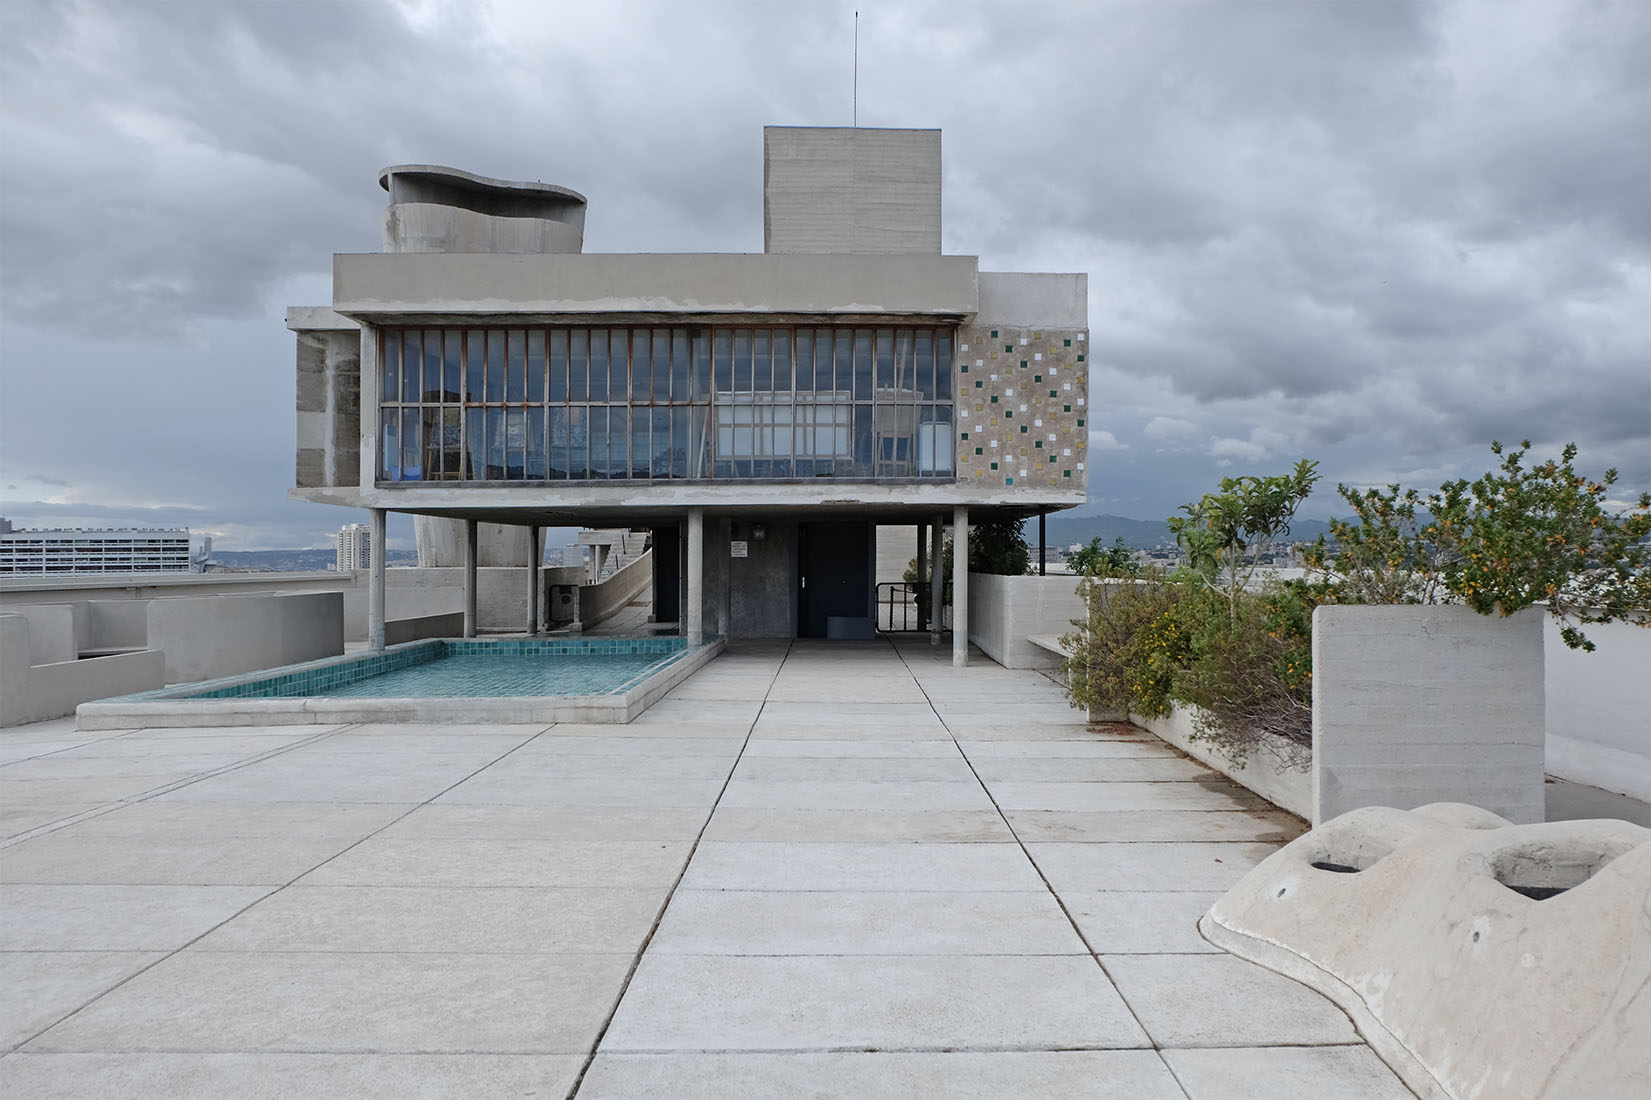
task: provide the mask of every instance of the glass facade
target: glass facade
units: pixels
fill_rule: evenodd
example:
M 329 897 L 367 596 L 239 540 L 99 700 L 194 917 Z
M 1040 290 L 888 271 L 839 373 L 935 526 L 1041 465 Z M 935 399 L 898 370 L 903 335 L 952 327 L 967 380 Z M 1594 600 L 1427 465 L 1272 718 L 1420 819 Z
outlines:
M 379 328 L 379 480 L 489 482 L 626 480 L 953 479 L 953 328 L 937 326 L 655 327 Z

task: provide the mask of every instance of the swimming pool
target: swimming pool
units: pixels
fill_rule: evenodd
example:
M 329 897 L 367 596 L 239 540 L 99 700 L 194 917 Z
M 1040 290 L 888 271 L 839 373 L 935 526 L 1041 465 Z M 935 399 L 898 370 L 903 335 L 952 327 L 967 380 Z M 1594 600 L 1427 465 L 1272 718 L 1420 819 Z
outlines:
M 692 649 L 682 637 L 585 638 L 444 639 L 410 642 L 375 653 L 359 653 L 212 681 L 182 685 L 80 705 L 76 723 L 83 729 L 385 721 L 537 722 L 552 721 L 627 722 L 722 650 L 720 639 Z

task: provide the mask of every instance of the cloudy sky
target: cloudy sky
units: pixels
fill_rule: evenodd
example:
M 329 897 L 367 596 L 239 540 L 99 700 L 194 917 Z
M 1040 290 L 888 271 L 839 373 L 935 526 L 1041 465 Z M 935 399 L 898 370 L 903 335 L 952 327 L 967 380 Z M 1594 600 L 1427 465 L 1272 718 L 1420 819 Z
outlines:
M 1327 480 L 1427 487 L 1489 467 L 1489 440 L 1531 438 L 1547 453 L 1574 439 L 1586 470 L 1620 467 L 1622 499 L 1651 486 L 1651 6 L 1636 0 L 1076 0 L 1070 3 L 860 0 L 859 119 L 863 125 L 944 128 L 946 251 L 980 255 L 983 269 L 1088 271 L 1093 351 L 1091 509 L 1160 518 L 1230 474 L 1282 472 L 1299 457 L 1319 459 Z M 424 161 L 569 186 L 590 197 L 586 251 L 761 251 L 761 125 L 849 123 L 854 3 L 302 0 L 8 0 L 0 11 L 0 510 L 21 524 L 187 524 L 229 549 L 320 545 L 351 513 L 285 500 L 294 462 L 293 341 L 281 322 L 286 305 L 327 303 L 331 253 L 378 249 L 382 165 Z M 1303 510 L 1321 516 L 1337 510 L 1326 489 Z

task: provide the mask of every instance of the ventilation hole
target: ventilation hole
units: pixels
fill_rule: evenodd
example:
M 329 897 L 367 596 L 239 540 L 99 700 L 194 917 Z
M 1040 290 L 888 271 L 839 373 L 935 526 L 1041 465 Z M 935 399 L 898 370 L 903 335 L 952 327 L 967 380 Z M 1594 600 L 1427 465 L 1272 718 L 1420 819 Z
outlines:
M 1276 897 L 1282 897 L 1286 894 L 1287 888 L 1281 887 L 1277 892 Z
M 1349 865 L 1324 861 L 1315 861 L 1310 865 L 1317 869 L 1331 872 L 1347 874 L 1358 873 L 1361 869 Z
M 1482 934 L 1478 931 L 1475 931 L 1472 935 L 1472 942 L 1478 943 Z
M 1528 898 L 1539 901 L 1554 897 L 1567 891 L 1570 887 L 1520 885 L 1504 883 L 1507 888 Z

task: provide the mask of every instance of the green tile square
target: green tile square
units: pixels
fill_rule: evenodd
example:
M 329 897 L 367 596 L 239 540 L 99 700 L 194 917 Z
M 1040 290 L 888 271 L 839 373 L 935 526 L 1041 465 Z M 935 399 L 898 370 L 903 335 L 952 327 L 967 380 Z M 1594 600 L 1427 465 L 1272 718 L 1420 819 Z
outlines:
M 1049 392 L 1049 397 L 1053 399 L 1057 397 L 1057 391 L 1052 389 Z
M 1014 478 L 1011 476 L 1006 478 L 1006 485 L 1014 485 Z
M 1020 367 L 1023 369 L 1027 368 L 1029 364 L 1027 360 L 1020 360 Z
M 998 469 L 998 463 L 992 462 L 990 465 L 990 469 L 994 471 Z
M 1005 410 L 1005 418 L 1013 418 L 1014 414 L 1014 410 Z
M 1065 339 L 1063 343 L 1065 347 L 1070 347 L 1072 343 L 1071 339 L 1067 338 L 1069 339 Z
M 1045 443 L 1041 440 L 1035 441 L 1035 448 L 1042 449 Z
M 992 403 L 998 403 L 998 395 L 992 395 L 990 401 Z
M 1034 383 L 1042 383 L 1042 378 L 1041 374 L 1034 374 Z
M 968 373 L 969 368 L 968 368 L 967 364 L 960 364 L 960 369 L 959 367 L 961 373 Z
M 1063 471 L 1063 477 L 1070 477 L 1072 472 L 1068 469 Z
M 961 433 L 961 438 L 966 441 L 969 437 L 969 433 L 965 431 Z
M 983 387 L 983 382 L 980 380 L 976 380 L 974 384 L 975 388 L 979 389 Z
M 997 339 L 999 335 L 999 330 L 991 330 L 991 338 Z
M 1021 434 L 1027 434 L 1028 429 L 1024 424 L 1019 429 Z
M 1077 420 L 1077 427 L 1085 427 L 1085 421 L 1082 417 Z
M 983 455 L 983 448 L 979 447 L 974 448 L 974 453 L 977 455 Z
M 1063 405 L 1063 412 L 1068 413 L 1072 412 L 1072 408 L 1070 404 Z
M 1085 355 L 1081 353 L 1076 356 L 1078 362 L 1085 362 Z

